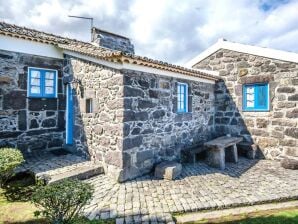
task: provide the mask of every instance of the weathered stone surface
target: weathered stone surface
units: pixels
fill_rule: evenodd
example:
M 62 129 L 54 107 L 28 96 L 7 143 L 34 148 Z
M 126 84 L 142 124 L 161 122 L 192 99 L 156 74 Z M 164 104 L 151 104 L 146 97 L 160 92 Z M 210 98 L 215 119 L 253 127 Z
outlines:
M 298 101 L 298 94 L 293 94 L 295 95 L 290 95 L 288 98 L 289 101 Z
M 298 128 L 288 128 L 285 130 L 285 134 L 294 138 L 298 139 Z
M 65 109 L 57 108 L 57 104 L 62 105 L 61 98 L 64 97 L 64 93 L 58 95 L 57 99 L 48 99 L 44 100 L 36 98 L 27 98 L 27 70 L 28 66 L 43 68 L 55 69 L 58 70 L 58 79 L 60 80 L 62 75 L 61 71 L 64 60 L 13 52 L 7 52 L 0 49 L 0 74 L 2 74 L 0 80 L 0 145 L 9 145 L 12 147 L 17 147 L 26 155 L 31 153 L 35 150 L 41 150 L 50 149 L 53 147 L 58 147 L 56 144 L 51 144 L 51 141 L 60 141 L 59 148 L 64 140 L 63 134 L 65 127 L 65 123 L 64 118 L 61 126 L 63 127 L 59 130 L 55 127 L 48 128 L 41 125 L 43 121 L 49 118 L 57 120 L 58 114 Z
M 284 158 L 281 162 L 281 165 L 282 167 L 287 169 L 298 170 L 298 159 L 285 158 L 285 160 Z
M 291 118 L 298 118 L 298 108 L 296 108 L 290 111 L 287 111 L 286 113 L 286 117 Z
M 180 163 L 174 162 L 173 162 L 166 161 L 159 164 L 155 167 L 155 171 L 154 174 L 156 178 L 172 180 L 176 179 L 181 173 L 182 169 L 182 165 Z
M 282 93 L 291 93 L 295 92 L 295 88 L 291 87 L 279 87 L 278 89 L 277 87 L 277 92 Z

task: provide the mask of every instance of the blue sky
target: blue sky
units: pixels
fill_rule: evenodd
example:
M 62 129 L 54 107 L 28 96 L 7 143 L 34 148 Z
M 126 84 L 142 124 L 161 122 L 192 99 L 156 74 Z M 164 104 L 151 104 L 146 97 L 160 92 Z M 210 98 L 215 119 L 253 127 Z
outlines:
M 298 0 L 183 0 L 76 0 L 0 0 L 0 20 L 82 40 L 90 41 L 89 22 L 67 17 L 70 15 L 86 16 L 93 17 L 95 26 L 130 37 L 134 43 L 137 54 L 178 64 L 183 64 L 216 42 L 220 38 L 225 38 L 231 41 L 290 51 L 298 52 Z

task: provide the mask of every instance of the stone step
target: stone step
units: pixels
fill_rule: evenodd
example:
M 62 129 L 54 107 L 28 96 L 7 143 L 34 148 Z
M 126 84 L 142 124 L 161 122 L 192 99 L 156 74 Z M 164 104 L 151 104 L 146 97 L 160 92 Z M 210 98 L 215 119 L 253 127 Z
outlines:
M 298 170 L 298 157 L 294 156 L 283 156 L 283 158 L 281 162 L 281 166 L 287 169 L 289 169 Z
M 45 182 L 45 184 L 49 184 L 57 182 L 66 179 L 75 179 L 84 180 L 104 173 L 104 168 L 100 165 L 92 164 L 88 164 L 90 165 L 79 166 L 73 169 L 67 170 L 66 171 L 62 169 L 61 168 L 61 172 L 59 172 L 59 168 L 57 171 L 56 169 L 54 174 L 46 174 L 38 176 L 37 177 L 38 180 L 41 180 Z

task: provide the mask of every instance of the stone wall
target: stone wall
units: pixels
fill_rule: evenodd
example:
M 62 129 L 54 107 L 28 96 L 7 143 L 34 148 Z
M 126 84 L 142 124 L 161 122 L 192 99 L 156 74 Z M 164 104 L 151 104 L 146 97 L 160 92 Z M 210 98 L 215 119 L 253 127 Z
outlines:
M 79 82 L 78 86 L 73 85 L 74 91 L 74 111 L 75 115 L 74 122 L 74 143 L 73 150 L 84 155 L 94 161 L 103 163 L 106 173 L 117 178 L 120 174 L 123 165 L 122 156 L 123 126 L 123 76 L 119 71 L 80 59 L 67 56 L 65 60 L 66 64 L 64 70 L 65 76 L 72 75 L 74 80 Z M 92 99 L 93 109 L 92 113 L 87 113 L 86 108 L 86 99 Z
M 92 35 L 92 42 L 97 44 L 100 46 L 114 50 L 121 51 L 127 53 L 134 54 L 134 46 L 131 42 L 129 38 L 116 34 L 109 32 L 93 27 L 91 37 Z
M 124 115 L 124 128 L 123 155 L 124 169 L 121 179 L 130 179 L 148 172 L 152 170 L 153 165 L 163 160 L 181 160 L 181 150 L 186 150 L 202 144 L 211 138 L 214 122 L 214 85 L 210 84 L 186 80 L 183 80 L 145 73 L 128 70 L 122 71 L 124 78 L 124 104 L 125 108 Z M 177 113 L 177 82 L 181 82 L 188 83 L 189 89 L 188 105 L 189 109 L 189 113 Z
M 7 146 L 16 147 L 22 150 L 25 155 L 35 150 L 53 149 L 62 147 L 63 143 L 63 138 L 65 127 L 64 115 L 65 111 L 65 97 L 62 82 L 62 72 L 63 60 L 5 51 L 1 50 L 0 53 L 0 147 Z M 58 70 L 58 98 L 52 99 L 27 98 L 27 85 L 28 67 L 33 67 L 53 69 Z
M 215 119 L 217 134 L 223 134 L 242 135 L 246 141 L 257 143 L 262 153 L 266 158 L 275 159 L 283 154 L 294 155 L 298 155 L 297 145 L 298 147 L 298 130 L 297 125 L 298 119 L 298 110 L 297 106 L 298 94 L 298 64 L 261 57 L 237 52 L 228 50 L 220 50 L 193 67 L 198 68 L 219 71 L 219 74 L 225 81 L 217 83 L 215 92 L 216 94 L 216 114 Z M 269 83 L 270 93 L 270 112 L 246 112 L 242 111 L 242 85 L 250 83 L 262 83 L 265 82 Z

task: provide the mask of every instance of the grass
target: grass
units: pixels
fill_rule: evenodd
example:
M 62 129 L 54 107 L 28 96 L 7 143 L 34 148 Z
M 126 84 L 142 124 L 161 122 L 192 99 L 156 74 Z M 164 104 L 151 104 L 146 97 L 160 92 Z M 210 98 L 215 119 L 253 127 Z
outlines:
M 50 224 L 44 219 L 35 217 L 34 213 L 37 209 L 30 201 L 30 197 L 32 193 L 36 187 L 33 178 L 27 175 L 25 176 L 20 176 L 16 177 L 9 182 L 5 188 L 0 188 L 0 224 Z M 90 221 L 85 218 L 81 218 L 73 224 L 114 224 L 116 220 L 98 220 Z
M 292 209 L 278 210 L 274 210 L 264 211 L 248 214 L 243 214 L 236 216 L 229 216 L 223 217 L 219 219 L 206 220 L 202 220 L 194 223 L 197 224 L 204 224 L 208 223 L 227 224 L 298 224 L 298 208 L 290 208 Z

